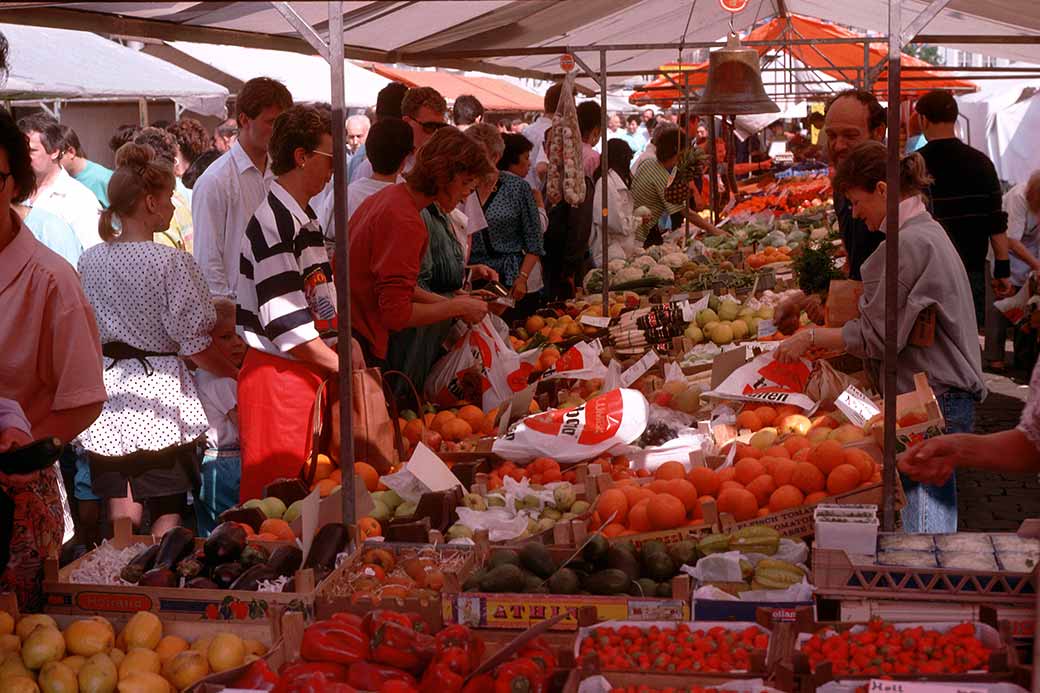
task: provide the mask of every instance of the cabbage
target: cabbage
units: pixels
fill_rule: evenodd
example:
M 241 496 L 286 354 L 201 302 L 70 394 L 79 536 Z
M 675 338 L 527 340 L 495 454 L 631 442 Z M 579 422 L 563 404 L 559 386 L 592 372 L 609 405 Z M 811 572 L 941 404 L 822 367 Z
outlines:
M 780 247 L 786 244 L 786 237 L 782 231 L 772 231 L 762 239 L 761 244 L 765 246 Z
M 680 252 L 674 252 L 664 256 L 660 260 L 660 264 L 673 269 L 678 269 L 685 265 L 688 261 L 688 259 L 684 253 Z
M 622 269 L 615 274 L 614 278 L 618 284 L 622 284 L 643 279 L 643 271 L 641 267 L 630 266 Z
M 613 259 L 608 262 L 607 268 L 609 272 L 614 273 L 619 271 L 628 265 L 627 264 L 626 260 L 620 259 Z
M 671 268 L 662 264 L 652 266 L 647 275 L 648 278 L 671 281 L 674 280 L 674 274 Z
M 603 282 L 603 269 L 597 268 L 589 271 L 585 276 L 582 283 L 586 292 L 596 292 L 602 290 Z
M 643 255 L 632 260 L 631 266 L 643 270 L 647 269 L 657 264 L 654 258 L 649 255 Z
M 805 232 L 799 229 L 794 229 L 796 230 L 790 232 L 787 236 L 787 240 L 789 244 L 793 242 L 795 243 L 799 243 L 805 240 L 807 236 Z
M 652 258 L 656 261 L 659 261 L 662 256 L 666 254 L 663 246 L 659 245 L 655 245 L 646 249 L 646 253 Z

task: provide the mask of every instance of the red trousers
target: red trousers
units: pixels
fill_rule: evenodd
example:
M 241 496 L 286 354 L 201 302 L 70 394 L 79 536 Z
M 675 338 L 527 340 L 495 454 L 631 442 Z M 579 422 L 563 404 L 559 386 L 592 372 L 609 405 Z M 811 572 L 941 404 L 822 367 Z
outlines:
M 276 479 L 297 477 L 310 451 L 312 428 L 311 418 L 315 397 L 323 378 L 314 368 L 301 362 L 278 357 L 250 348 L 247 352 L 238 380 L 238 404 L 240 437 L 242 453 L 241 466 L 240 501 L 263 497 L 263 488 Z

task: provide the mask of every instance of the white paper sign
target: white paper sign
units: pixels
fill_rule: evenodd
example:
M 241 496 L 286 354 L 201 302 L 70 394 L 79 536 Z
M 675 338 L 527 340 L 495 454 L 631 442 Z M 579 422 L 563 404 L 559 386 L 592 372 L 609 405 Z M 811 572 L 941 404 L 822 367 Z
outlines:
M 678 293 L 671 296 L 670 302 L 677 302 L 686 301 L 690 298 L 688 293 Z
M 604 328 L 609 326 L 611 318 L 609 317 L 603 317 L 588 315 L 581 315 L 579 322 L 582 324 L 588 325 L 593 327 Z
M 867 688 L 868 693 L 986 693 L 987 689 L 971 685 L 943 684 L 938 684 L 909 681 L 895 681 L 872 679 Z
M 710 293 L 706 293 L 702 298 L 692 304 L 691 304 L 695 315 L 699 312 L 708 308 L 709 306 Z
M 652 350 L 647 353 L 627 370 L 620 375 L 621 387 L 628 387 L 649 370 L 654 365 L 658 362 L 660 357 L 655 351 Z
M 849 420 L 853 424 L 861 428 L 870 420 L 882 412 L 870 398 L 854 386 L 850 385 L 835 401 L 835 405 Z
M 321 497 L 319 492 L 316 488 L 304 499 L 301 510 L 300 516 L 302 520 L 302 546 L 303 560 L 306 561 L 314 538 L 319 528 L 319 518 Z
M 424 444 L 420 442 L 417 446 L 406 466 L 406 470 L 431 491 L 445 491 L 463 484 L 458 479 L 438 456 Z
M 763 319 L 758 322 L 758 337 L 762 338 L 771 336 L 777 333 L 777 328 L 771 319 Z

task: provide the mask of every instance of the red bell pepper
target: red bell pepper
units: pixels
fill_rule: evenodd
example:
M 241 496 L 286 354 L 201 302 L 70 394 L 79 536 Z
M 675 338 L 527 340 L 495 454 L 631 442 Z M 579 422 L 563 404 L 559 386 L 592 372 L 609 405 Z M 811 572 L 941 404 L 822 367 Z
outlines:
M 358 627 L 342 621 L 320 621 L 306 628 L 304 632 L 301 647 L 301 656 L 307 661 L 331 662 L 348 664 L 369 658 L 369 640 L 366 634 Z
M 350 624 L 363 629 L 363 618 L 357 614 L 346 612 L 338 612 L 333 614 L 330 620 Z
M 545 677 L 539 664 L 529 658 L 519 658 L 502 664 L 496 671 L 494 693 L 542 693 L 545 688 Z
M 423 677 L 419 693 L 461 693 L 466 678 L 453 669 L 448 662 L 436 661 L 427 668 Z M 460 655 L 465 659 L 465 652 Z
M 547 679 L 551 676 L 557 665 L 556 657 L 549 645 L 541 638 L 535 638 L 526 644 L 519 653 L 517 657 L 530 659 L 539 665 L 542 671 L 544 678 Z
M 450 625 L 443 629 L 435 636 L 438 652 L 443 652 L 450 648 L 462 648 L 469 656 L 469 667 L 465 674 L 466 675 L 477 669 L 482 661 L 485 647 L 483 641 L 476 637 L 470 629 L 463 625 Z
M 318 672 L 292 678 L 282 676 L 272 693 L 357 693 L 355 689 L 346 683 L 330 680 Z
M 369 612 L 363 617 L 362 622 L 364 629 L 369 635 L 373 634 L 377 627 L 384 623 L 395 623 L 409 629 L 414 630 L 414 623 L 408 615 L 400 612 L 396 612 L 383 609 L 376 609 Z
M 379 663 L 388 665 L 416 673 L 422 671 L 435 653 L 436 643 L 433 637 L 415 631 L 392 620 L 377 621 L 373 618 L 369 644 L 371 652 L 369 659 Z
M 416 681 L 411 674 L 396 668 L 364 661 L 360 661 L 351 665 L 347 682 L 358 689 L 368 691 L 379 691 L 385 682 L 392 680 L 402 680 L 412 688 L 416 688 Z
M 278 675 L 273 672 L 269 667 L 266 661 L 262 659 L 255 660 L 232 684 L 231 688 L 258 690 L 270 690 L 275 687 L 279 679 Z
M 495 681 L 493 677 L 489 674 L 481 674 L 471 678 L 464 686 L 462 693 L 494 693 Z
M 392 679 L 384 682 L 379 689 L 378 693 L 418 693 L 418 689 L 412 684 L 400 679 Z
M 299 660 L 294 660 L 283 665 L 279 673 L 281 678 L 305 677 L 314 674 L 320 675 L 331 681 L 346 682 L 349 672 L 349 667 L 343 664 L 328 662 L 310 662 Z

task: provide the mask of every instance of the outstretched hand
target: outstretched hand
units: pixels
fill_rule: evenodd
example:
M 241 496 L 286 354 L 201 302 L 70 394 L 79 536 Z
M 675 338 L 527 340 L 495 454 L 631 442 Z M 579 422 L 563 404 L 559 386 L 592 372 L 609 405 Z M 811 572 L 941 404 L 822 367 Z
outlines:
M 957 467 L 969 465 L 972 455 L 970 448 L 973 438 L 962 433 L 931 438 L 921 442 L 910 448 L 898 458 L 898 470 L 917 482 L 938 486 L 945 485 Z

